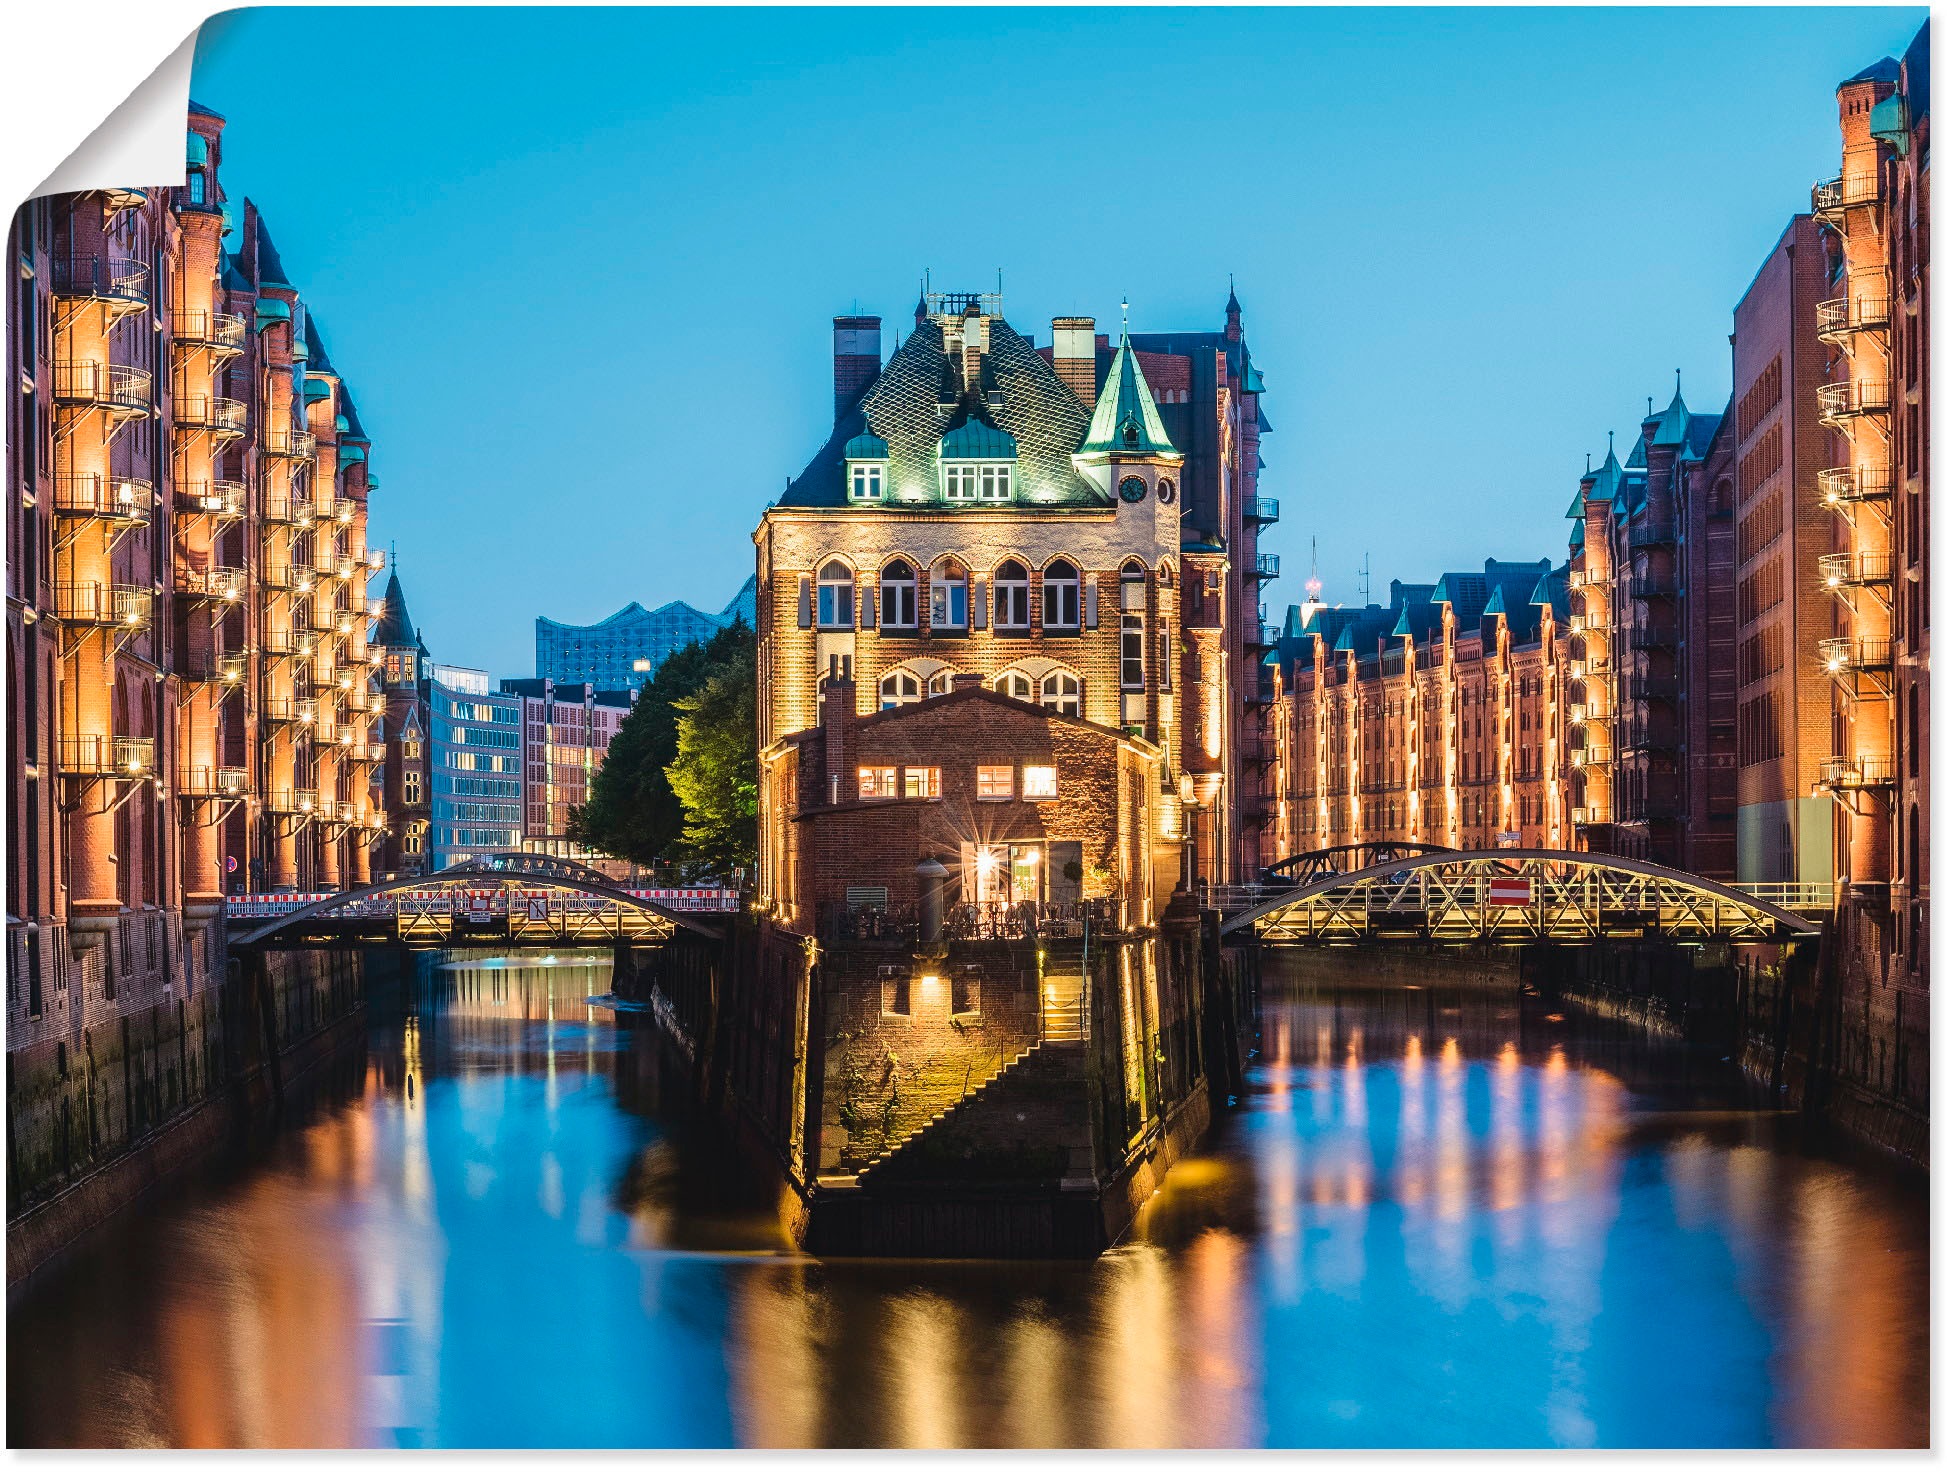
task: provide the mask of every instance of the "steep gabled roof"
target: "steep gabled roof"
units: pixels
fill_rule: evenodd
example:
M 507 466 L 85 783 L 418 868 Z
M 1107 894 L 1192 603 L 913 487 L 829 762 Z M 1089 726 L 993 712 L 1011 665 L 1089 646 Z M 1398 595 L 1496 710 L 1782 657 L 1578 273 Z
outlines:
M 398 573 L 395 569 L 389 577 L 381 603 L 380 613 L 371 642 L 378 646 L 388 648 L 408 648 L 418 643 L 418 637 L 409 615 Z

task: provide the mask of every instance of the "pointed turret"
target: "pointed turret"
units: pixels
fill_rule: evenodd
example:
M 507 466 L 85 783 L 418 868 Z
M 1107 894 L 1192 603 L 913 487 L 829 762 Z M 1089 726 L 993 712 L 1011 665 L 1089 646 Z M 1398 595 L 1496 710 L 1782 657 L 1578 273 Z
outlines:
M 1181 453 L 1172 445 L 1125 329 L 1095 407 L 1087 435 L 1076 457 L 1155 458 L 1181 460 Z
M 372 641 L 376 645 L 385 649 L 412 650 L 417 647 L 417 636 L 409 615 L 399 577 L 396 569 L 389 575 Z
M 1226 308 L 1226 319 L 1225 335 L 1228 341 L 1240 341 L 1242 336 L 1241 307 L 1235 292 L 1233 275 L 1230 280 L 1230 288 Z

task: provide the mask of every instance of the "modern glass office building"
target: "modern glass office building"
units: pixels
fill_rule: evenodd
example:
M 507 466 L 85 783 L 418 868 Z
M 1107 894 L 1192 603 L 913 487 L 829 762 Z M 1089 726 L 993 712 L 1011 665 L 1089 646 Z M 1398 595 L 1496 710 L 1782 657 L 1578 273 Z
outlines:
M 635 601 L 598 623 L 584 626 L 564 624 L 545 617 L 536 618 L 536 679 L 552 679 L 558 686 L 585 683 L 602 690 L 641 690 L 666 657 L 692 642 L 707 640 L 739 617 L 754 628 L 756 587 L 754 575 L 720 613 L 712 615 L 678 599 L 648 611 Z
M 479 854 L 520 850 L 523 835 L 522 700 L 518 696 L 489 693 L 484 673 L 441 668 L 430 684 L 430 818 L 432 867 L 439 871 Z

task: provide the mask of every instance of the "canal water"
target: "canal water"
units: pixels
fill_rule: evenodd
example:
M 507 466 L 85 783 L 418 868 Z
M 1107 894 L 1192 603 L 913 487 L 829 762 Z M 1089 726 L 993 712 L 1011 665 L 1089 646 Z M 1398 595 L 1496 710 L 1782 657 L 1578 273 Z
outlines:
M 1863 1154 L 1807 1142 L 1726 1064 L 1616 1024 L 1543 1010 L 1511 996 L 1424 990 L 1309 992 L 1268 977 L 1261 1047 L 1241 1106 L 1152 1202 L 1132 1239 L 1091 1264 L 816 1262 L 792 1253 L 771 1219 L 725 1190 L 709 1154 L 687 1148 L 642 1018 L 589 1005 L 608 982 L 602 966 L 527 957 L 440 971 L 396 1005 L 376 1004 L 367 1039 L 265 1148 L 148 1198 L 20 1293 L 9 1306 L 8 1439 L 12 1445 L 589 1446 L 668 1445 L 1577 1446 L 1926 1445 L 1929 1433 L 1926 1181 Z

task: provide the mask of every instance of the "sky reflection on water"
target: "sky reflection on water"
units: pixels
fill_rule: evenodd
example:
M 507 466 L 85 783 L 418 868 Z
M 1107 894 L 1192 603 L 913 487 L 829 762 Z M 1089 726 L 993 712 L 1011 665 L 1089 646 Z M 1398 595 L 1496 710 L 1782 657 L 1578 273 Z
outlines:
M 564 965 L 449 972 L 440 1001 L 373 1028 L 369 1047 L 307 1121 L 249 1169 L 147 1201 L 10 1307 L 9 1406 L 14 1445 L 1248 1445 L 1359 1446 L 1924 1444 L 1928 1430 L 1925 1182 L 1872 1165 L 1807 1153 L 1732 1073 L 1606 1025 L 1526 1014 L 1512 1001 L 1417 991 L 1272 1001 L 1247 1105 L 1167 1181 L 1133 1240 L 1089 1264 L 817 1262 L 792 1254 L 769 1213 L 731 1195 L 670 1125 L 657 1051 L 586 998 L 607 989 L 602 971 Z

